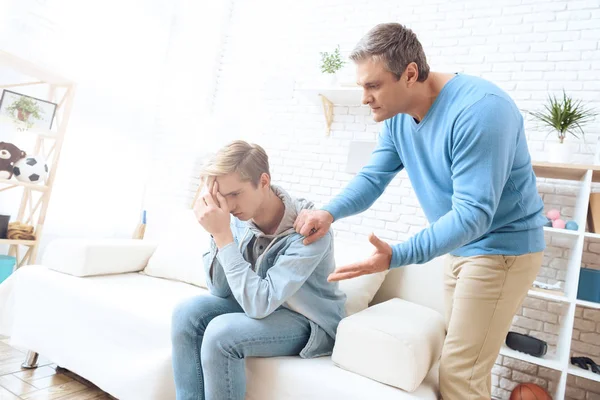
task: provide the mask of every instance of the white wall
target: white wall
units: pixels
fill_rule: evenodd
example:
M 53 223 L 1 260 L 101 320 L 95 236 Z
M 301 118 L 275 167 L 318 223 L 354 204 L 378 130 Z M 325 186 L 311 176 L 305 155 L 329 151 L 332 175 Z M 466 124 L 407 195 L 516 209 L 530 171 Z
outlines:
M 155 118 L 173 13 L 171 1 L 112 0 L 100 2 L 84 2 L 72 0 L 39 1 L 31 0 L 3 0 L 0 16 L 0 48 L 42 65 L 76 82 L 77 88 L 73 110 L 67 131 L 46 221 L 42 244 L 57 236 L 103 237 L 130 236 L 138 220 L 149 162 L 150 140 L 154 134 Z
M 331 51 L 338 44 L 346 56 L 363 34 L 376 23 L 394 21 L 408 25 L 416 32 L 424 46 L 432 70 L 477 75 L 491 80 L 506 90 L 523 110 L 538 110 L 549 94 L 561 94 L 563 90 L 600 111 L 600 4 L 599 0 L 546 1 L 526 0 L 460 1 L 424 0 L 419 2 L 391 1 L 368 2 L 360 0 L 256 1 L 250 2 L 238 0 L 234 4 L 231 20 L 222 55 L 214 110 L 228 116 L 229 127 L 238 127 L 240 137 L 255 141 L 264 146 L 270 155 L 274 180 L 298 196 L 305 196 L 322 205 L 332 198 L 353 177 L 344 171 L 350 140 L 374 140 L 381 126 L 373 123 L 369 110 L 363 107 L 336 107 L 331 137 L 325 137 L 322 109 L 293 90 L 296 85 L 316 83 L 321 79 L 319 71 L 319 51 Z M 371 209 L 360 215 L 337 222 L 335 228 L 338 235 L 354 239 L 364 239 L 372 231 L 391 242 L 403 241 L 426 226 L 427 222 L 405 174 L 401 172 Z M 517 382 L 530 380 L 533 375 L 542 386 L 549 387 L 557 377 L 551 371 L 504 357 L 499 357 L 494 373 L 494 395 L 506 399 Z M 556 339 L 556 323 L 563 309 L 550 303 L 528 299 L 515 321 L 514 330 L 522 329 L 551 343 Z M 540 182 L 540 190 L 548 207 L 559 207 L 566 216 L 572 213 L 572 187 Z M 579 143 L 568 138 L 576 147 L 574 162 L 591 162 L 600 132 L 600 118 L 586 127 L 586 143 Z M 575 324 L 590 330 L 586 336 L 574 331 L 574 340 L 580 340 L 594 357 L 600 357 L 597 337 L 593 333 L 600 321 L 597 315 L 578 310 L 579 318 L 588 322 Z M 544 143 L 546 133 L 529 119 L 526 124 L 530 149 L 535 160 L 543 159 L 546 153 Z M 600 384 L 570 379 L 568 397 L 575 399 L 591 399 L 600 396 Z M 541 280 L 560 280 L 565 269 L 559 258 L 566 256 L 557 244 L 548 251 L 556 255 L 554 262 L 547 256 Z M 343 71 L 344 81 L 354 80 L 352 68 Z M 588 262 L 599 255 L 589 252 L 584 257 Z M 598 253 L 597 247 L 586 244 L 589 249 Z M 532 308 L 552 314 L 535 313 Z
M 43 2 L 32 0 L 0 0 L 0 48 L 47 67 L 75 81 L 77 85 L 74 107 L 63 147 L 41 245 L 59 236 L 98 237 L 130 237 L 137 223 L 142 209 L 150 209 L 149 219 L 156 208 L 189 205 L 187 197 L 195 190 L 193 177 L 201 155 L 218 147 L 227 137 L 214 135 L 210 116 L 216 73 L 225 24 L 228 20 L 231 5 L 227 0 L 211 3 L 192 0 L 110 0 L 95 4 L 73 0 L 58 0 Z M 17 214 L 19 196 L 8 198 L 4 192 L 0 202 L 0 212 Z

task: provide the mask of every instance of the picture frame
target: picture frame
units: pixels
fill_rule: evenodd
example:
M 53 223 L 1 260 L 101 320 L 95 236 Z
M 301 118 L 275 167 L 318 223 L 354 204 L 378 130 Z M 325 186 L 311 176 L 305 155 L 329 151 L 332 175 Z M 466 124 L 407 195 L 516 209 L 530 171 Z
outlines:
M 0 118 L 5 119 L 9 119 L 19 127 L 51 130 L 58 104 L 9 90 L 4 89 L 0 98 Z

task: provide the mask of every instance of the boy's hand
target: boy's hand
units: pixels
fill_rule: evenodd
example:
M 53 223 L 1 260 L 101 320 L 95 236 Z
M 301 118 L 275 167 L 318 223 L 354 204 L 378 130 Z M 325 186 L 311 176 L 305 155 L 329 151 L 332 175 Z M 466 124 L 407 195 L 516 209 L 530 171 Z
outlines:
M 199 222 L 206 231 L 212 235 L 218 247 L 221 248 L 234 241 L 230 226 L 230 211 L 226 199 L 218 192 L 218 183 L 214 179 L 205 192 L 200 197 L 194 207 L 195 214 Z

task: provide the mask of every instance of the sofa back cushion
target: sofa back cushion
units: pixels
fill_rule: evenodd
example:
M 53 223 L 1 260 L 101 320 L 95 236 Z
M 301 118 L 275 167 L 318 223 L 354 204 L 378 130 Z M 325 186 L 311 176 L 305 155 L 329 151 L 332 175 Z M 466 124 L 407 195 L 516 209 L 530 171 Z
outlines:
M 148 213 L 148 225 L 144 239 L 158 242 L 157 248 L 143 271 L 146 275 L 183 282 L 205 288 L 207 287 L 203 264 L 203 254 L 210 250 L 210 235 L 201 227 L 191 209 L 180 209 L 164 213 Z
M 365 275 L 346 280 L 340 281 L 339 288 L 347 295 L 346 310 L 348 316 L 354 314 L 367 308 L 384 281 L 388 271 L 384 271 L 380 273 Z M 374 247 L 369 243 L 367 239 L 363 241 L 351 241 L 336 237 L 334 241 L 334 249 L 336 268 L 367 259 L 374 252 Z
M 393 269 L 389 272 L 379 290 L 375 296 L 372 303 L 377 304 L 396 297 L 433 309 L 444 315 L 444 288 L 443 284 L 444 272 L 444 256 L 440 256 L 424 264 L 406 266 Z
M 199 224 L 192 210 L 188 209 L 180 209 L 162 213 L 154 212 L 148 214 L 148 224 L 144 239 L 153 241 L 158 243 L 156 250 L 150 259 L 143 273 L 155 277 L 179 281 L 206 288 L 206 280 L 202 262 L 203 254 L 209 251 L 210 236 Z M 339 288 L 347 295 L 346 310 L 347 314 L 351 315 L 367 308 L 383 282 L 388 271 L 363 276 L 339 282 Z M 371 255 L 374 248 L 367 240 L 361 241 L 352 241 L 336 238 L 334 242 L 334 252 L 337 267 L 363 260 Z

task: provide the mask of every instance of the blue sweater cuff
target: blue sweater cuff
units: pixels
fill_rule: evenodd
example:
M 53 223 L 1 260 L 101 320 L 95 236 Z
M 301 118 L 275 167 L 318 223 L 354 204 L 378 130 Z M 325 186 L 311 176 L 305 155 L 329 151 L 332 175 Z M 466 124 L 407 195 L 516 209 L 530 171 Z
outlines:
M 340 213 L 339 212 L 339 207 L 337 207 L 333 204 L 329 204 L 321 208 L 321 210 L 329 212 L 332 216 L 333 218 L 333 222 L 337 221 L 339 217 L 338 217 Z
M 403 265 L 403 261 L 401 255 L 400 245 L 393 245 L 392 248 L 392 258 L 390 264 L 390 269 L 399 267 Z

